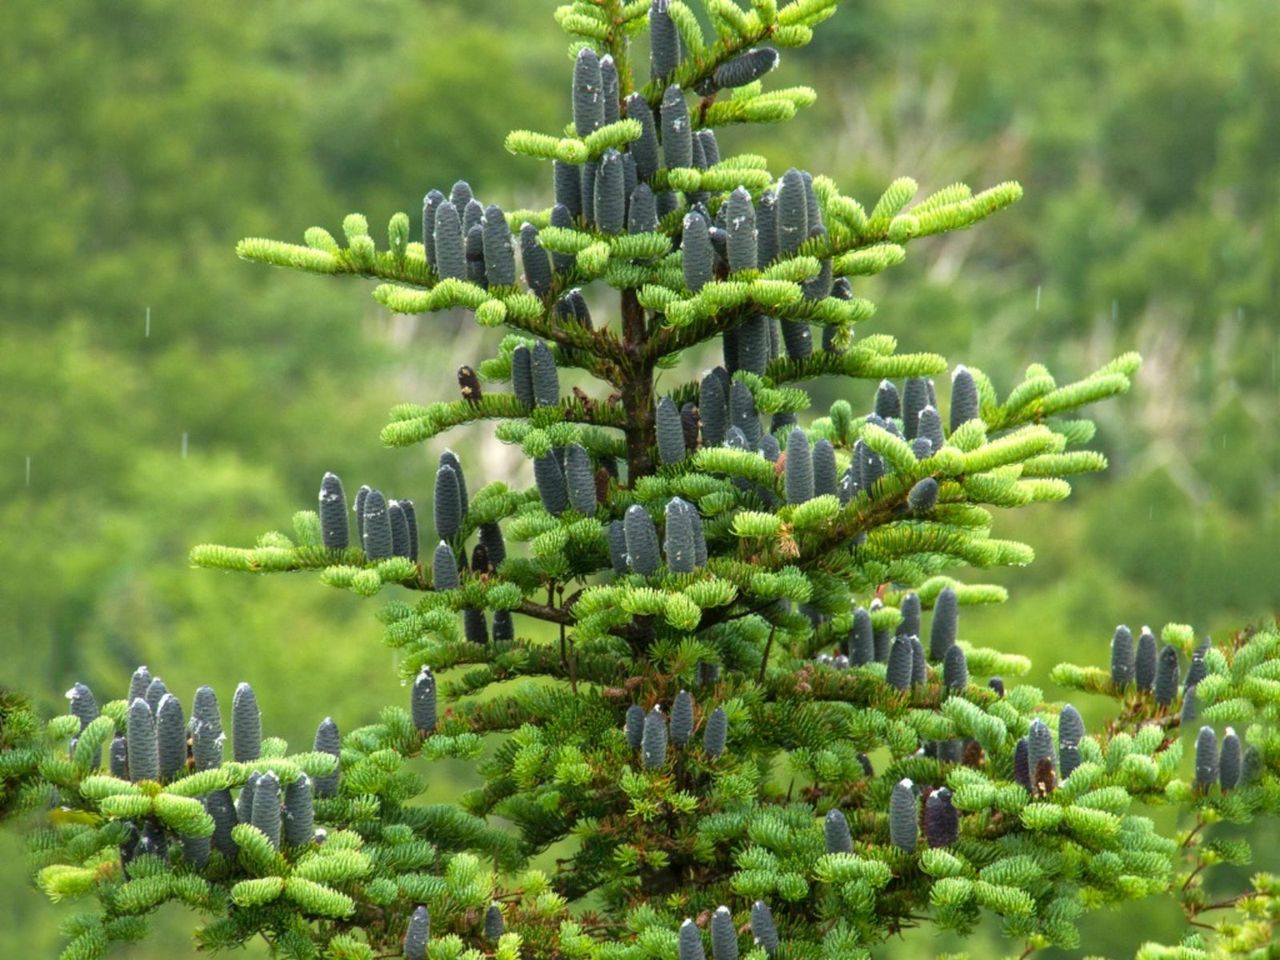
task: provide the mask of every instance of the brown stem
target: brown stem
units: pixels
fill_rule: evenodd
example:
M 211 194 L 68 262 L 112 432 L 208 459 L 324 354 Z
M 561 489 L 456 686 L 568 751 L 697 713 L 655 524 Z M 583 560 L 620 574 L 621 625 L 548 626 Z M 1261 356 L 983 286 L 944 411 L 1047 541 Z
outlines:
M 624 349 L 627 356 L 626 367 L 620 387 L 623 406 L 629 416 L 629 423 L 624 429 L 628 453 L 628 485 L 634 487 L 637 478 L 653 473 L 651 450 L 657 442 L 654 423 L 653 360 L 646 349 L 648 338 L 645 312 L 634 290 L 624 290 L 621 295 Z
M 777 628 L 774 624 L 770 630 L 763 656 L 758 678 L 759 682 L 763 683 L 766 673 L 767 666 Z

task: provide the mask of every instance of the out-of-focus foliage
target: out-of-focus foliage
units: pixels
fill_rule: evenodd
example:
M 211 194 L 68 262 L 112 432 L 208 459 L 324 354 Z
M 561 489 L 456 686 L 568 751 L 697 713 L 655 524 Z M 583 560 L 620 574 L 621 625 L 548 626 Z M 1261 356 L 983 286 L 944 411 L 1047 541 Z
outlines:
M 36 691 L 102 681 L 151 658 L 179 688 L 289 673 L 304 693 L 265 705 L 282 736 L 303 738 L 312 696 L 361 718 L 393 697 L 371 624 L 352 599 L 281 579 L 247 581 L 188 571 L 185 552 L 196 541 L 242 542 L 313 495 L 315 476 L 339 468 L 424 498 L 431 485 L 425 458 L 379 452 L 372 440 L 393 401 L 436 398 L 433 384 L 459 361 L 429 346 L 459 329 L 392 321 L 357 288 L 243 268 L 229 252 L 240 235 L 291 235 L 360 207 L 376 222 L 464 172 L 485 195 L 509 207 L 545 205 L 536 167 L 499 149 L 511 126 L 553 130 L 562 119 L 563 44 L 541 25 L 555 4 L 472 1 L 189 5 L 8 0 L 0 17 L 0 192 L 6 216 L 0 246 L 0 535 L 10 575 L 0 580 L 0 679 Z M 786 60 L 777 83 L 817 79 L 819 105 L 787 127 L 727 134 L 733 148 L 767 153 L 775 170 L 800 161 L 831 173 L 849 194 L 867 195 L 905 168 L 929 191 L 953 180 L 1021 180 L 1027 198 L 976 246 L 970 234 L 929 241 L 892 278 L 881 319 L 907 349 L 973 357 L 1006 390 L 1031 357 L 1080 375 L 1129 346 L 1147 359 L 1123 414 L 1098 410 L 1110 473 L 1081 482 L 1072 504 L 1052 512 L 1000 518 L 1006 534 L 1035 544 L 1039 562 L 1020 576 L 1011 604 L 982 621 L 990 645 L 1027 653 L 1039 664 L 1143 611 L 1217 630 L 1280 606 L 1277 326 L 1280 166 L 1280 10 L 1266 0 L 1157 0 L 1141 4 L 868 0 L 850 4 L 809 49 Z M 0 955 L 50 955 L 59 939 L 14 857 L 4 857 Z M 1156 932 L 1145 913 L 1141 932 L 1116 922 L 1104 949 L 1120 955 Z M 133 948 L 132 957 L 181 955 L 189 942 L 181 921 L 170 937 Z M 500 19 L 523 43 L 502 48 L 492 25 Z

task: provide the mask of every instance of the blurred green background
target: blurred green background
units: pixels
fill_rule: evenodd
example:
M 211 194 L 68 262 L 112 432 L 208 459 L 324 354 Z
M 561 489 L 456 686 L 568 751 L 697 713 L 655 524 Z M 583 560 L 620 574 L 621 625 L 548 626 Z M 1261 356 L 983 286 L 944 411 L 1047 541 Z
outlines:
M 245 234 L 297 239 L 313 223 L 336 231 L 345 212 L 363 210 L 375 226 L 464 175 L 483 199 L 510 208 L 548 203 L 548 169 L 504 153 L 501 138 L 514 125 L 553 132 L 568 120 L 568 62 L 550 2 L 398 0 L 176 4 L 159 0 L 6 0 L 0 20 L 0 404 L 6 412 L 0 434 L 0 684 L 22 686 L 53 711 L 74 679 L 87 680 L 104 700 L 122 695 L 132 667 L 145 662 L 185 699 L 202 682 L 228 695 L 238 680 L 253 679 L 271 731 L 302 744 L 325 713 L 349 729 L 403 695 L 370 605 L 304 578 L 253 579 L 188 569 L 186 551 L 197 542 L 246 543 L 312 505 L 324 469 L 429 503 L 431 467 L 444 442 L 405 452 L 380 449 L 376 436 L 391 403 L 452 396 L 454 367 L 478 360 L 495 340 L 452 317 L 393 318 L 358 284 L 299 277 L 237 262 L 232 247 Z M 909 173 L 928 191 L 962 179 L 977 189 L 1016 177 L 1027 199 L 974 231 L 912 245 L 907 263 L 860 290 L 881 305 L 871 328 L 896 334 L 904 350 L 934 350 L 984 368 L 1004 392 L 1030 361 L 1046 361 L 1062 381 L 1131 348 L 1147 357 L 1134 393 L 1097 411 L 1110 473 L 1082 479 L 1068 504 L 1004 517 L 1002 533 L 1034 545 L 1037 564 L 998 578 L 1016 588 L 1007 608 L 966 614 L 965 636 L 1034 657 L 1038 684 L 1057 659 L 1102 663 L 1113 624 L 1182 621 L 1219 635 L 1280 608 L 1280 330 L 1275 309 L 1280 289 L 1280 7 L 1271 0 L 1143 0 L 1139 2 L 861 0 L 849 1 L 808 50 L 786 53 L 774 84 L 814 84 L 821 100 L 789 126 L 723 131 L 723 150 L 766 153 L 776 173 L 795 163 L 829 175 L 869 206 L 892 177 Z M 59 914 L 27 886 L 17 835 L 0 833 L 0 957 L 54 957 Z M 1175 937 L 1177 910 L 1148 903 L 1089 922 L 1089 951 L 1124 957 L 1145 937 Z M 476 484 L 515 466 L 484 428 L 450 437 Z M 116 952 L 133 959 L 189 955 L 190 922 L 174 911 L 151 942 Z M 924 932 L 884 956 L 957 948 Z M 830 383 L 817 389 L 819 407 L 838 396 Z M 868 406 L 874 383 L 849 399 Z

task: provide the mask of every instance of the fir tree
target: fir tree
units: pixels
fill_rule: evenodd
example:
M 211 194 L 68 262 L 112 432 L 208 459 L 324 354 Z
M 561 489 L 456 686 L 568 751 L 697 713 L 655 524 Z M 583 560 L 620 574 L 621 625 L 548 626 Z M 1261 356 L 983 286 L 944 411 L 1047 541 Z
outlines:
M 814 100 L 813 90 L 767 83 L 784 50 L 805 45 L 837 0 L 705 0 L 702 19 L 682 0 L 576 0 L 555 13 L 574 46 L 564 131 L 511 133 L 506 149 L 546 163 L 553 207 L 509 212 L 482 203 L 466 180 L 425 192 L 419 243 L 405 213 L 392 217 L 382 250 L 359 213 L 342 222 L 343 243 L 318 226 L 298 245 L 249 238 L 238 249 L 244 259 L 316 273 L 376 279 L 376 300 L 398 313 L 467 309 L 481 326 L 509 328 L 492 358 L 461 357 L 460 398 L 397 406 L 382 441 L 408 447 L 482 419 L 533 462 L 534 489 L 466 485 L 482 465 L 446 450 L 429 492 L 438 544 L 420 558 L 414 503 L 363 484 L 350 505 L 336 472 L 320 480 L 319 506 L 251 548 L 196 546 L 197 565 L 259 573 L 307 570 L 362 597 L 397 590 L 380 615 L 410 691 L 370 724 L 322 716 L 312 750 L 293 753 L 269 729 L 272 678 L 231 697 L 229 761 L 217 694 L 202 686 L 185 723 L 182 697 L 140 667 L 123 699 L 103 701 L 77 683 L 66 714 L 41 727 L 17 698 L 0 698 L 0 812 L 42 811 L 32 837 L 38 884 L 54 899 L 93 897 L 98 907 L 67 922 L 67 960 L 102 956 L 113 942 L 139 939 L 156 907 L 176 899 L 208 915 L 196 939 L 211 950 L 263 937 L 277 956 L 296 958 L 670 958 L 855 957 L 921 920 L 964 932 L 992 912 L 1023 951 L 1078 944 L 1077 918 L 1091 907 L 1172 892 L 1193 922 L 1232 905 L 1249 919 L 1145 958 L 1247 955 L 1270 942 L 1277 917 L 1277 880 L 1262 874 L 1236 898 L 1211 902 L 1202 885 L 1214 864 L 1248 862 L 1248 844 L 1205 836 L 1217 820 L 1247 821 L 1280 808 L 1280 631 L 1245 632 L 1205 649 L 1179 624 L 1135 645 L 1128 627 L 1116 628 L 1108 669 L 1060 665 L 1055 682 L 1119 701 L 1117 719 L 1091 736 L 1074 708 L 1000 679 L 1027 671 L 1026 658 L 980 646 L 964 634 L 960 607 L 1003 601 L 1003 588 L 955 579 L 959 569 L 1026 565 L 1031 548 L 992 536 L 993 510 L 1064 499 L 1072 476 L 1106 467 L 1080 408 L 1126 391 L 1140 360 L 1131 353 L 1063 386 L 1038 364 L 1004 396 L 977 366 L 955 367 L 946 418 L 933 387 L 947 361 L 863 330 L 875 310 L 854 284 L 902 262 L 910 242 L 972 225 L 1019 199 L 1019 186 L 947 187 L 920 200 L 909 177 L 893 181 L 868 209 L 820 174 L 769 171 L 766 158 L 732 153 L 718 136 L 735 124 L 783 122 Z M 477 760 L 485 784 L 455 806 L 415 804 L 425 782 L 407 763 L 413 758 Z M 818 416 L 802 383 L 823 376 L 870 382 Z M 1195 821 L 1176 838 L 1160 835 L 1142 806 L 1173 801 Z M 657 376 L 708 344 L 723 361 L 690 383 Z M 583 289 L 614 297 L 617 311 L 591 317 Z M 573 849 L 545 871 L 529 859 L 566 840 Z M 595 394 L 561 385 L 568 372 L 600 383 Z M 1204 722 L 1184 763 L 1189 716 Z M 927 658 L 921 611 L 932 616 Z

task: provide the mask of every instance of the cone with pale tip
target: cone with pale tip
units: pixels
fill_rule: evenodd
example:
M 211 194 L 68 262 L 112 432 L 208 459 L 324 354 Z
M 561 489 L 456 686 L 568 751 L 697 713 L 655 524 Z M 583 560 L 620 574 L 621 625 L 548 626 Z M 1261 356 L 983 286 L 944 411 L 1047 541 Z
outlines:
M 920 414 L 929 403 L 927 381 L 923 378 L 908 378 L 905 383 L 904 392 L 902 400 L 902 416 L 904 431 L 904 437 L 908 440 L 914 439 L 918 434 Z
M 953 433 L 962 424 L 978 417 L 980 403 L 977 385 L 971 372 L 964 366 L 958 366 L 953 373 L 950 412 L 950 428 Z
M 298 778 L 286 785 L 284 793 L 283 838 L 286 844 L 293 847 L 304 846 L 312 841 L 314 833 L 314 809 L 312 780 L 303 772 Z
M 326 717 L 318 726 L 313 743 L 313 750 L 320 753 L 326 753 L 336 757 L 340 757 L 341 742 L 338 727 L 331 717 Z M 335 795 L 338 788 L 339 772 L 335 770 L 332 774 L 316 777 L 313 782 L 315 796 L 326 797 Z
M 807 191 L 802 173 L 795 168 L 790 168 L 783 176 L 777 193 L 776 204 L 776 232 L 778 251 L 784 254 L 794 253 L 809 235 Z
M 404 509 L 399 501 L 392 500 L 388 505 L 388 518 L 392 534 L 392 555 L 406 558 L 411 557 L 409 524 Z
M 126 736 L 117 735 L 112 740 L 108 754 L 108 768 L 111 775 L 119 779 L 129 779 L 127 740 Z
M 580 138 L 587 136 L 603 125 L 605 113 L 603 90 L 604 85 L 599 57 L 591 47 L 585 46 L 579 52 L 574 66 L 572 108 L 575 131 Z
M 664 80 L 674 72 L 680 63 L 681 44 L 677 28 L 668 11 L 668 0 L 653 0 L 649 14 L 650 46 L 650 75 L 652 80 Z
M 629 145 L 629 154 L 635 158 L 637 176 L 642 181 L 648 181 L 661 166 L 659 140 L 653 112 L 643 96 L 637 92 L 628 96 L 626 100 L 626 116 L 639 122 L 641 127 L 641 136 Z
M 646 510 L 637 504 L 628 507 L 623 522 L 628 566 L 631 571 L 647 576 L 656 573 L 660 563 L 660 553 L 657 533 L 652 519 Z
M 385 497 L 378 489 L 370 489 L 363 501 L 362 544 L 366 558 L 370 560 L 380 560 L 392 556 L 393 546 L 393 534 Z
M 913 669 L 913 651 L 910 637 L 900 636 L 894 639 L 889 652 L 886 679 L 887 683 L 899 691 L 905 691 L 911 688 Z
M 540 297 L 546 297 L 552 286 L 552 270 L 547 254 L 539 242 L 537 228 L 525 221 L 521 226 L 519 234 L 521 257 L 526 282 L 532 291 Z
M 770 956 L 775 954 L 779 946 L 779 935 L 770 908 L 762 901 L 756 900 L 751 909 L 750 926 L 756 944 Z
M 423 203 L 422 240 L 427 263 L 434 271 L 437 261 L 436 257 L 434 231 L 436 214 L 439 207 L 446 199 L 443 193 L 437 189 L 432 189 L 424 197 Z
M 1179 676 L 1179 664 L 1177 648 L 1170 644 L 1163 647 L 1160 651 L 1157 662 L 1153 686 L 1155 702 L 1162 707 L 1167 707 L 1171 705 L 1177 693 Z
M 511 352 L 511 386 L 516 395 L 516 399 L 527 407 L 534 406 L 534 366 L 530 349 L 522 343 Z
M 863 665 L 875 661 L 874 629 L 870 613 L 865 608 L 859 607 L 853 611 L 853 620 L 849 643 L 849 655 L 851 662 L 855 665 Z
M 699 412 L 701 419 L 702 441 L 703 447 L 715 447 L 723 444 L 728 423 L 727 397 L 721 379 L 713 373 L 707 373 L 702 378 L 699 388 Z
M 564 474 L 569 504 L 577 512 L 587 516 L 593 515 L 598 507 L 594 474 L 589 454 L 580 444 L 573 443 L 566 448 Z
M 262 735 L 261 715 L 254 691 L 248 683 L 242 682 L 237 687 L 233 696 L 232 711 L 232 733 L 233 759 L 237 762 L 246 762 L 258 759 L 261 753 Z
M 665 765 L 668 741 L 668 732 L 667 721 L 659 706 L 655 705 L 645 716 L 642 730 L 641 751 L 644 769 L 656 769 Z
M 626 187 L 623 157 L 617 150 L 610 148 L 601 156 L 594 184 L 594 220 L 598 229 L 605 234 L 621 234 L 626 226 Z
M 474 199 L 474 195 L 471 187 L 465 179 L 459 179 L 452 185 L 448 200 L 460 211 L 464 209 L 470 201 Z
M 694 703 L 692 695 L 686 690 L 681 690 L 674 699 L 671 712 L 669 733 L 671 742 L 680 747 L 686 746 L 692 734 L 694 722 Z
M 538 339 L 533 346 L 531 353 L 531 379 L 535 404 L 539 406 L 553 406 L 558 404 L 560 399 L 560 389 L 557 365 L 550 349 L 544 341 Z
M 154 715 L 158 710 L 159 703 L 168 692 L 167 687 L 161 678 L 155 677 L 148 686 L 147 690 L 144 696 L 148 706 Z
M 99 714 L 99 709 L 95 698 L 90 688 L 85 683 L 77 682 L 66 694 L 69 704 L 69 713 L 79 719 L 81 733 Z
M 1051 762 L 1054 755 L 1052 735 L 1047 725 L 1041 719 L 1034 719 L 1031 724 L 1027 735 L 1028 749 L 1028 760 L 1029 766 L 1032 771 L 1036 770 L 1041 761 L 1047 759 Z
M 279 778 L 273 771 L 267 771 L 257 780 L 253 792 L 251 823 L 266 836 L 274 848 L 279 849 L 281 843 L 282 825 L 282 816 Z
M 214 690 L 208 686 L 200 686 L 196 691 L 193 699 L 191 727 L 192 752 L 195 769 L 199 771 L 218 767 L 222 764 L 224 737 L 219 704 Z
M 167 782 L 173 779 L 185 766 L 187 758 L 187 740 L 186 723 L 181 703 L 174 695 L 166 693 L 161 699 L 156 711 L 156 731 L 157 749 L 160 779 Z
M 1032 792 L 1032 772 L 1029 741 L 1024 737 L 1019 739 L 1015 745 L 1013 760 L 1013 779 L 1028 791 Z
M 933 450 L 941 450 L 945 443 L 941 418 L 936 408 L 931 405 L 926 405 L 919 415 L 917 431 L 917 436 L 923 437 L 929 440 Z
M 727 253 L 729 272 L 757 269 L 758 264 L 758 247 L 755 209 L 749 193 L 745 187 L 739 186 L 732 191 L 724 207 L 728 238 Z
M 834 448 L 830 440 L 822 436 L 813 445 L 811 458 L 813 473 L 813 490 L 815 496 L 835 495 L 837 485 L 837 466 Z
M 893 382 L 887 379 L 881 381 L 877 389 L 874 405 L 874 412 L 879 416 L 887 420 L 893 418 L 900 418 L 902 414 L 901 400 L 897 389 Z
M 534 474 L 535 484 L 544 508 L 555 517 L 561 515 L 568 506 L 568 492 L 565 475 L 554 453 L 548 452 L 534 459 Z
M 662 151 L 664 165 L 669 169 L 693 166 L 693 143 L 692 128 L 686 100 L 683 92 L 679 86 L 672 85 L 667 88 L 662 99 L 660 109 L 660 120 Z
M 1157 642 L 1155 637 L 1148 629 L 1144 627 L 1138 638 L 1134 660 L 1134 678 L 1137 689 L 1150 692 L 1154 686 L 1157 669 Z
M 921 602 L 918 594 L 914 592 L 908 592 L 902 599 L 900 606 L 901 619 L 896 631 L 899 636 L 919 636 L 921 628 Z
M 126 740 L 129 776 L 133 781 L 160 780 L 159 758 L 154 715 L 144 699 L 136 698 L 130 703 L 126 716 Z
M 939 493 L 939 486 L 937 480 L 932 477 L 925 477 L 915 483 L 908 493 L 908 506 L 914 513 L 921 514 L 929 513 L 936 507 Z
M 1122 689 L 1135 680 L 1135 665 L 1133 639 L 1128 627 L 1120 624 L 1114 631 L 1111 648 L 1110 674 L 1112 683 L 1117 690 Z
M 824 830 L 825 846 L 827 854 L 840 853 L 852 853 L 852 838 L 848 822 L 842 812 L 837 809 L 832 809 L 826 816 L 824 822 Z
M 684 219 L 681 246 L 683 278 L 688 289 L 696 293 L 713 279 L 714 263 L 714 251 L 711 243 L 708 224 L 703 217 L 695 213 L 690 213 Z
M 505 541 L 499 525 L 496 521 L 489 521 L 479 525 L 478 534 L 480 543 L 484 545 L 491 567 L 496 570 L 506 558 L 506 552 Z
M 1202 653 L 1198 651 L 1193 655 L 1189 665 L 1187 674 L 1183 681 L 1184 689 L 1186 689 L 1196 685 L 1207 676 L 1207 663 Z
M 553 190 L 555 205 L 563 207 L 572 219 L 582 214 L 581 178 L 578 166 L 556 159 L 553 164 Z
M 627 229 L 630 234 L 657 232 L 659 223 L 656 199 L 652 190 L 647 183 L 640 183 L 631 192 L 627 218 Z
M 786 452 L 785 477 L 785 489 L 787 502 L 791 504 L 804 503 L 814 497 L 814 468 L 809 440 L 803 429 L 795 428 L 788 436 Z
M 710 924 L 713 960 L 739 960 L 739 947 L 737 931 L 730 912 L 727 906 L 721 905 L 713 913 Z
M 346 499 L 340 478 L 335 473 L 326 473 L 323 478 L 319 494 L 319 515 L 323 545 L 328 549 L 345 549 L 349 543 L 349 531 Z
M 430 919 L 428 909 L 425 905 L 420 905 L 413 912 L 410 918 L 403 944 L 403 954 L 404 960 L 426 960 L 428 944 L 430 937 Z
M 744 86 L 758 80 L 777 66 L 779 59 L 778 51 L 768 47 L 760 47 L 737 55 L 721 63 L 714 72 L 713 77 L 715 88 L 728 89 Z
M 714 759 L 723 754 L 726 745 L 727 735 L 727 715 L 722 707 L 717 706 L 708 717 L 704 730 L 703 741 L 704 750 L 708 757 Z
M 1219 783 L 1223 791 L 1230 791 L 1240 784 L 1241 777 L 1242 755 L 1242 742 L 1232 727 L 1227 727 L 1224 734 L 1218 756 L 1218 773 Z
M 436 681 L 429 667 L 424 665 L 420 670 L 414 682 L 411 693 L 411 717 L 415 729 L 421 733 L 428 734 L 434 731 L 437 723 L 437 702 Z
M 437 591 L 459 589 L 460 581 L 456 557 L 448 543 L 442 540 L 437 544 L 432 557 L 432 586 Z
M 705 960 L 705 952 L 700 931 L 692 919 L 685 919 L 680 928 L 678 936 L 678 960 Z
M 664 396 L 657 401 L 655 416 L 655 425 L 659 458 L 660 462 L 665 465 L 672 465 L 684 459 L 686 452 L 684 429 L 679 409 L 669 396 Z
M 1074 706 L 1068 703 L 1064 705 L 1059 717 L 1058 734 L 1060 745 L 1068 743 L 1078 745 L 1085 735 L 1085 728 L 1082 716 Z
M 884 462 L 879 454 L 861 440 L 854 444 L 854 465 L 858 471 L 858 488 L 874 495 L 879 495 L 873 487 L 884 474 Z
M 453 202 L 444 201 L 436 208 L 433 223 L 433 239 L 435 255 L 435 270 L 442 279 L 466 279 L 467 275 L 464 240 L 459 210 Z
M 694 520 L 697 511 L 692 505 L 677 497 L 668 502 L 665 512 L 665 529 L 664 552 L 668 568 L 674 573 L 690 573 L 698 566 L 697 535 L 695 531 Z
M 494 903 L 487 908 L 484 923 L 485 938 L 492 943 L 497 943 L 505 932 L 505 924 L 501 908 L 498 904 Z
M 904 852 L 911 853 L 915 851 L 918 838 L 917 804 L 911 779 L 902 779 L 893 787 L 890 797 L 888 820 L 889 824 L 890 842 Z
M 951 846 L 957 841 L 959 833 L 959 815 L 952 801 L 951 791 L 944 787 L 931 793 L 926 802 L 924 816 L 924 833 L 929 846 L 933 848 L 943 848 Z
M 1196 740 L 1194 755 L 1194 773 L 1196 786 L 1202 789 L 1207 789 L 1219 779 L 1219 758 L 1217 737 L 1213 727 L 1205 725 L 1201 727 Z
M 624 722 L 624 733 L 628 744 L 634 752 L 641 749 L 645 720 L 645 713 L 642 707 L 636 704 L 632 704 L 627 709 Z
M 934 602 L 930 636 L 930 659 L 936 662 L 944 660 L 949 650 L 955 645 L 958 634 L 958 597 L 956 591 L 948 585 L 940 591 Z

